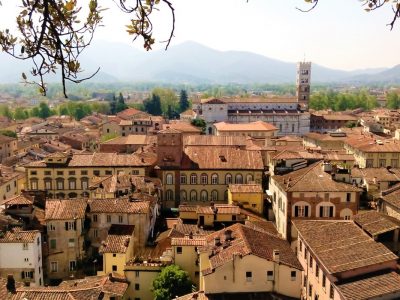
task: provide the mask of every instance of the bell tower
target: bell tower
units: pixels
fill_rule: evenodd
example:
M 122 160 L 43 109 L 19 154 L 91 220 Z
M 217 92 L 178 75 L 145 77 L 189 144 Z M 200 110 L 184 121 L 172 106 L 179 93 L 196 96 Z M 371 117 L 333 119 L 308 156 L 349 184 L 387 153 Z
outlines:
M 299 62 L 297 65 L 296 89 L 296 94 L 299 104 L 305 105 L 308 109 L 308 105 L 310 97 L 311 72 L 311 62 L 307 62 L 303 61 L 305 62 Z

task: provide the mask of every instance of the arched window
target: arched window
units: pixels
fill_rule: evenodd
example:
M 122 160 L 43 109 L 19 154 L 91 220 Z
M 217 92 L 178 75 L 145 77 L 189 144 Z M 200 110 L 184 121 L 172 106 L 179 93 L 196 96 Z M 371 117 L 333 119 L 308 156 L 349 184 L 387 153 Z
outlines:
M 232 184 L 232 175 L 228 173 L 227 175 L 226 173 L 225 180 L 225 184 L 227 185 Z
M 37 190 L 38 188 L 38 179 L 36 178 L 31 178 L 30 180 L 30 184 L 31 190 Z
M 76 178 L 69 178 L 68 181 L 69 185 L 69 189 L 71 190 L 75 190 L 76 188 Z
M 57 193 L 56 196 L 56 198 L 60 199 L 64 199 L 65 197 L 65 193 Z
M 351 220 L 353 216 L 353 213 L 351 209 L 347 208 L 340 210 L 340 217 L 345 220 Z
M 183 184 L 187 184 L 187 176 L 185 174 L 181 174 L 180 177 L 180 183 Z
M 190 193 L 190 201 L 197 201 L 197 192 L 194 190 L 193 189 Z
M 253 175 L 251 174 L 247 174 L 246 179 L 246 183 L 248 184 L 253 182 L 254 180 Z
M 237 174 L 235 177 L 235 183 L 238 184 L 242 184 L 243 182 L 243 176 L 241 174 Z
M 216 174 L 212 174 L 211 178 L 211 182 L 213 185 L 217 185 L 218 183 L 218 175 Z
M 89 197 L 89 193 L 88 192 L 84 192 L 81 194 L 83 198 L 88 198 Z
M 72 192 L 74 193 L 69 193 L 68 196 L 70 198 L 77 198 L 77 193 Z
M 213 190 L 211 193 L 211 201 L 218 201 L 218 192 L 217 190 Z
M 172 201 L 173 199 L 173 191 L 171 190 L 167 190 L 166 193 L 166 200 L 168 201 Z
M 52 179 L 50 178 L 44 178 L 44 186 L 46 190 L 51 190 L 52 188 Z
M 197 184 L 197 175 L 193 173 L 193 174 L 190 175 L 190 183 L 193 184 Z
M 205 185 L 208 184 L 208 175 L 204 173 L 202 174 L 201 175 L 201 184 Z
M 295 217 L 310 217 L 311 215 L 311 209 L 310 204 L 304 201 L 300 201 L 295 203 L 292 208 L 292 215 Z
M 200 200 L 204 202 L 207 201 L 208 201 L 208 194 L 206 190 L 202 190 L 200 194 Z
M 166 184 L 168 185 L 172 185 L 173 183 L 173 175 L 169 173 L 169 174 L 166 175 Z
M 180 200 L 182 201 L 186 201 L 187 199 L 187 192 L 185 190 L 181 190 L 180 193 Z
M 333 204 L 329 202 L 322 202 L 318 204 L 316 208 L 316 216 L 322 218 L 332 218 L 336 216 L 335 208 L 334 204 Z
M 56 186 L 58 190 L 63 190 L 64 188 L 64 179 L 62 178 L 57 178 L 56 181 Z
M 82 177 L 81 180 L 81 186 L 83 190 L 87 190 L 88 189 L 88 185 L 89 179 L 86 177 Z

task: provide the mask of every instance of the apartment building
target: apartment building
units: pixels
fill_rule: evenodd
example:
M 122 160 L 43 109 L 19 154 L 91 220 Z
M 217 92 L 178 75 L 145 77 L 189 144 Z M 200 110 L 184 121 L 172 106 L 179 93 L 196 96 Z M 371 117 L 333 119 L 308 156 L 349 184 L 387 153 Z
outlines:
M 72 200 L 47 200 L 45 208 L 45 221 L 47 228 L 47 242 L 48 246 L 47 269 L 47 278 L 51 281 L 56 280 L 67 279 L 75 275 L 81 262 L 85 255 L 84 247 L 85 216 L 87 209 L 87 200 L 83 199 L 76 199 Z
M 360 194 L 362 190 L 350 184 L 340 181 L 336 181 L 332 175 L 331 169 L 331 165 L 322 162 L 318 162 L 311 165 L 284 175 L 275 175 L 270 178 L 269 194 L 272 195 L 272 206 L 275 218 L 275 222 L 278 232 L 285 238 L 290 239 L 291 225 L 291 220 L 296 219 L 351 219 L 356 214 L 358 210 Z
M 224 122 L 214 123 L 214 131 L 215 135 L 220 136 L 248 136 L 257 139 L 266 139 L 274 137 L 277 133 L 278 129 L 274 125 L 261 121 L 255 121 L 257 122 L 245 123 L 233 124 Z
M 148 174 L 155 160 L 152 156 L 142 157 L 134 154 L 101 153 L 77 154 L 55 153 L 48 156 L 42 161 L 31 162 L 25 166 L 27 178 L 27 188 L 30 190 L 46 190 L 49 198 L 67 198 L 88 197 L 91 180 L 94 176 L 102 176 L 122 173 L 143 176 Z
M 302 288 L 301 299 L 335 300 L 365 299 L 400 299 L 400 276 L 397 272 L 397 263 L 398 257 L 382 244 L 375 241 L 352 221 L 293 220 L 293 226 L 298 235 L 296 243 L 297 257 L 303 269 Z
M 0 134 L 0 163 L 5 159 L 11 157 L 17 149 L 17 139 L 12 137 L 10 137 Z
M 10 275 L 18 282 L 23 282 L 28 285 L 35 286 L 41 286 L 44 284 L 43 277 L 43 271 L 42 242 L 41 233 L 37 230 L 31 230 L 27 231 L 17 227 L 4 232 L 0 232 L 0 276 L 5 278 Z
M 261 184 L 255 184 L 249 183 L 247 184 L 230 184 L 228 188 L 228 203 L 242 206 L 244 208 L 259 214 L 262 215 L 264 211 L 264 195 L 263 190 Z

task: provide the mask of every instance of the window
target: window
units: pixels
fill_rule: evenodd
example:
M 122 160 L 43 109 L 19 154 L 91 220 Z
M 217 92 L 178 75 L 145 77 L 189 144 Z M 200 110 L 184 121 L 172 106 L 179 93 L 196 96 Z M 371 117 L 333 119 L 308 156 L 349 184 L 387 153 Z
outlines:
M 311 255 L 310 254 L 309 263 L 309 268 L 312 269 L 313 269 L 313 259 Z
M 225 179 L 225 184 L 227 185 L 232 184 L 232 175 L 230 174 L 226 174 Z
M 211 193 L 211 201 L 218 201 L 218 192 L 217 190 L 213 190 Z
M 303 280 L 303 287 L 306 287 L 307 283 L 307 275 L 304 275 Z
M 333 217 L 334 215 L 334 207 L 332 206 L 327 206 L 329 205 L 322 206 L 322 204 L 319 208 L 319 216 L 324 218 Z
M 190 201 L 197 201 L 197 192 L 194 190 L 193 189 L 190 193 Z
M 346 202 L 351 202 L 351 193 L 347 193 L 346 196 Z
M 182 247 L 177 247 L 177 254 L 182 254 Z
M 44 171 L 44 175 L 48 175 L 47 176 L 51 175 L 51 171 Z
M 246 272 L 246 280 L 247 282 L 251 282 L 252 280 L 252 272 Z
M 296 125 L 292 124 L 292 132 L 296 131 L 295 130 L 295 126 Z
M 76 229 L 76 225 L 75 221 L 69 221 L 65 222 L 65 230 L 68 231 L 75 231 Z
M 303 244 L 301 240 L 299 240 L 299 252 L 302 252 L 302 248 Z
M 76 180 L 75 178 L 71 178 L 67 181 L 69 181 L 69 189 L 71 190 L 75 190 L 76 188 Z
M 57 189 L 59 190 L 63 190 L 64 188 L 64 179 L 60 178 L 58 178 L 57 180 L 56 178 L 57 185 Z
M 291 281 L 295 281 L 297 276 L 297 272 L 295 271 L 291 271 Z
M 168 201 L 172 201 L 173 199 L 173 191 L 171 190 L 167 190 L 166 193 L 166 200 Z
M 75 171 L 69 171 L 69 175 L 75 175 Z
M 180 183 L 183 184 L 187 184 L 187 176 L 185 174 L 181 174 L 180 177 Z
M 316 268 L 315 275 L 317 279 L 318 281 L 319 279 L 319 267 L 317 263 L 316 264 Z
M 135 277 L 138 278 L 140 274 L 140 272 L 139 271 L 135 271 Z
M 88 188 L 88 178 L 81 178 L 81 186 L 83 190 L 87 190 Z
M 30 174 L 33 175 L 37 175 L 37 171 L 30 171 Z
M 208 175 L 203 173 L 202 175 L 201 173 L 201 184 L 205 185 L 208 184 Z
M 29 244 L 27 243 L 23 243 L 23 250 L 28 250 L 29 248 Z
M 190 183 L 193 184 L 197 184 L 197 175 L 195 174 L 191 174 L 190 177 Z
M 398 159 L 392 159 L 391 162 L 391 167 L 396 168 L 398 168 Z
M 98 220 L 98 214 L 97 216 L 96 214 L 92 216 L 92 218 L 93 222 L 97 222 Z
M 200 200 L 204 202 L 208 200 L 208 195 L 207 191 L 203 190 L 202 190 L 200 194 Z
M 51 268 L 51 272 L 58 272 L 58 262 L 56 261 L 54 261 L 50 263 Z
M 50 249 L 56 249 L 56 239 L 50 239 Z
M 52 184 L 51 179 L 45 179 L 44 181 L 45 189 L 47 190 L 51 190 L 52 188 Z
M 94 176 L 99 176 L 100 174 L 100 170 L 94 170 L 93 173 Z
M 105 175 L 112 175 L 112 171 L 110 170 L 106 170 L 105 173 Z
M 75 247 L 75 239 L 74 238 L 70 238 L 68 241 L 68 247 Z
M 310 283 L 309 285 L 309 297 L 312 297 L 312 291 L 313 287 Z
M 180 200 L 182 201 L 186 201 L 187 199 L 187 192 L 185 190 L 181 190 L 180 195 Z
M 107 215 L 106 217 L 107 223 L 111 223 L 111 215 Z
M 323 273 L 322 275 L 322 287 L 325 288 L 326 286 L 326 277 Z
M 81 175 L 88 175 L 88 171 L 87 170 L 83 170 L 82 172 L 81 170 Z
M 308 217 L 309 207 L 308 205 L 295 205 L 294 209 L 295 217 Z
M 166 177 L 166 184 L 171 185 L 173 184 L 173 175 L 171 174 L 167 174 Z
M 368 168 L 372 168 L 373 166 L 373 161 L 375 160 L 371 159 L 367 159 L 366 162 L 366 167 Z
M 50 231 L 55 231 L 55 226 L 52 224 L 50 222 L 47 226 L 47 230 Z
M 272 271 L 267 271 L 267 280 L 270 281 L 274 280 L 274 272 Z
M 251 174 L 247 174 L 246 179 L 246 183 L 248 183 L 248 184 L 252 182 L 253 182 L 253 176 Z
M 243 176 L 241 174 L 237 174 L 235 177 L 235 183 L 238 184 L 242 184 L 243 182 Z
M 139 290 L 140 288 L 140 286 L 137 282 L 135 285 L 135 290 Z
M 98 229 L 93 229 L 93 237 L 96 238 L 98 237 Z
M 38 180 L 36 179 L 31 179 L 30 181 L 31 185 L 31 189 L 33 190 L 37 190 L 38 188 Z
M 216 174 L 212 174 L 211 177 L 211 184 L 218 184 L 218 175 Z
M 117 271 L 117 266 L 116 265 L 112 265 L 112 271 Z
M 119 223 L 123 223 L 123 215 L 119 215 L 118 218 Z
M 71 271 L 75 271 L 76 269 L 76 261 L 70 261 L 69 264 L 69 270 Z
M 330 299 L 333 299 L 334 297 L 334 289 L 332 283 L 330 286 L 330 294 L 329 292 L 330 296 Z

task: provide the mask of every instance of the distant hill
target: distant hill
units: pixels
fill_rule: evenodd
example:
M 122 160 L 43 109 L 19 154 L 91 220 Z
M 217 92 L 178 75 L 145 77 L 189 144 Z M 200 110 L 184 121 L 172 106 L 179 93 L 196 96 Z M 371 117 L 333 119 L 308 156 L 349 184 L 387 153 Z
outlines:
M 90 81 L 95 82 L 115 82 L 119 81 L 140 82 L 147 81 L 156 82 L 197 84 L 202 83 L 270 83 L 274 84 L 285 83 L 294 83 L 296 74 L 296 64 L 266 57 L 255 53 L 239 51 L 218 51 L 194 42 L 187 42 L 171 47 L 166 51 L 162 50 L 145 52 L 128 45 L 120 43 L 114 43 L 101 41 L 92 44 L 82 56 L 81 65 L 85 70 L 82 76 L 88 75 L 101 67 L 99 74 Z M 373 82 L 377 79 L 381 81 L 400 81 L 400 65 L 390 69 L 371 69 L 351 71 L 336 70 L 313 64 L 312 71 L 312 83 L 346 82 Z M 22 72 L 28 73 L 30 66 L 30 61 L 18 62 L 11 59 L 4 54 L 0 54 L 0 83 L 20 82 Z M 56 77 L 48 80 L 55 81 Z

